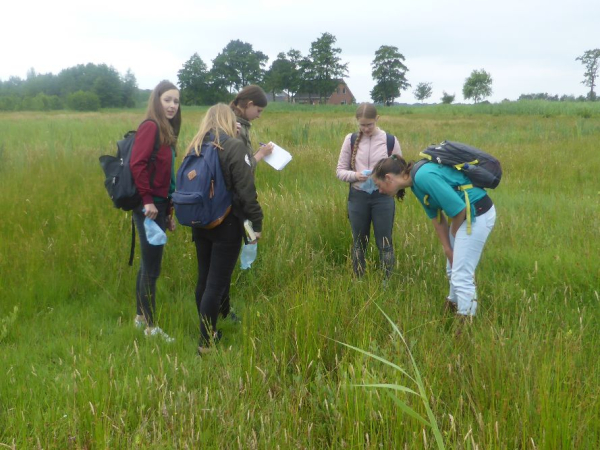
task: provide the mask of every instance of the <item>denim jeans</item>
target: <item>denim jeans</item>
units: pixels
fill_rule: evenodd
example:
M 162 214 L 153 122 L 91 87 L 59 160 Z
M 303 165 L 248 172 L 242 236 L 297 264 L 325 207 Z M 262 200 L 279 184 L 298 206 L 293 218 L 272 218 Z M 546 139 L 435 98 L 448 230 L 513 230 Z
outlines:
M 475 316 L 477 308 L 477 296 L 474 275 L 486 241 L 495 224 L 496 216 L 496 211 L 493 205 L 490 210 L 473 220 L 471 235 L 467 234 L 467 221 L 463 223 L 454 238 L 450 233 L 450 242 L 453 248 L 453 266 L 447 261 L 446 271 L 450 284 L 448 299 L 457 305 L 457 310 L 459 315 Z
M 376 244 L 379 250 L 380 262 L 386 278 L 390 276 L 395 262 L 392 238 L 392 233 L 395 210 L 394 199 L 377 191 L 370 194 L 351 187 L 348 199 L 348 214 L 352 230 L 353 238 L 352 257 L 354 273 L 358 276 L 363 276 L 366 267 L 365 254 L 370 235 L 370 228 L 372 223 Z
M 139 238 L 141 253 L 141 262 L 136 281 L 136 300 L 137 314 L 145 317 L 147 323 L 150 327 L 154 326 L 155 299 L 156 283 L 161 271 L 161 267 L 164 245 L 156 246 L 149 244 L 146 236 L 144 224 L 145 216 L 142 210 L 144 205 L 140 205 L 132 211 L 134 221 Z M 166 212 L 168 207 L 168 203 L 154 203 L 158 211 L 158 215 L 155 221 L 164 232 L 166 226 Z
M 210 230 L 197 228 L 193 229 L 193 239 L 195 244 L 198 266 L 198 276 L 195 295 L 197 308 L 200 320 L 200 345 L 204 347 L 209 346 L 211 333 L 216 331 L 217 320 L 221 307 L 222 300 L 228 291 L 232 276 L 240 251 L 244 232 L 242 222 L 230 213 L 220 225 Z

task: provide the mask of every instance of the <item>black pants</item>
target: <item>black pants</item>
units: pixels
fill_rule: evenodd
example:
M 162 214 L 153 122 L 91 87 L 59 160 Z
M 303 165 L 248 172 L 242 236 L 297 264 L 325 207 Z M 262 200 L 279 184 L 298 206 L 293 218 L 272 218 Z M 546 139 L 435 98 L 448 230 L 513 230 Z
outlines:
M 198 264 L 198 277 L 195 296 L 197 308 L 200 320 L 200 346 L 209 346 L 211 333 L 216 331 L 216 325 L 221 306 L 221 301 L 228 290 L 233 272 L 240 252 L 243 235 L 243 226 L 239 219 L 230 214 L 222 224 L 211 230 L 197 228 L 193 229 L 193 239 L 195 244 Z
M 145 317 L 148 326 L 154 326 L 155 298 L 156 286 L 156 282 L 160 274 L 164 245 L 156 246 L 149 244 L 146 235 L 144 225 L 145 216 L 142 210 L 144 205 L 141 205 L 132 211 L 134 220 L 139 238 L 141 253 L 141 264 L 137 275 L 136 284 L 136 298 L 137 314 Z M 166 225 L 166 214 L 168 203 L 156 203 L 155 205 L 158 210 L 158 215 L 155 221 L 164 232 Z

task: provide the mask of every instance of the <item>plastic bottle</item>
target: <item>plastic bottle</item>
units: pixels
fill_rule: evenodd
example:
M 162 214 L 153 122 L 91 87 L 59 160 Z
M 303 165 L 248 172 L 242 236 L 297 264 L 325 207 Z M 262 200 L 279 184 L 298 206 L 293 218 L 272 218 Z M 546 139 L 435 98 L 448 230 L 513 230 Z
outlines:
M 144 225 L 147 241 L 152 245 L 156 246 L 161 245 L 165 245 L 167 241 L 167 236 L 165 232 L 161 229 L 155 221 L 146 217 L 144 221 Z
M 257 242 L 252 244 L 247 244 L 243 245 L 240 259 L 241 265 L 241 269 L 246 270 L 250 268 L 252 264 L 255 260 L 257 255 Z

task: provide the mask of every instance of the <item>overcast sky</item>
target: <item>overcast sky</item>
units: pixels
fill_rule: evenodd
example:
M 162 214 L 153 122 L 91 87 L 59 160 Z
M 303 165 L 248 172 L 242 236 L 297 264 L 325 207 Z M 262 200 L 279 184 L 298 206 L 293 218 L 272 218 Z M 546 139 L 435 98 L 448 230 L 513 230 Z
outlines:
M 576 58 L 589 49 L 600 48 L 600 0 L 508 0 L 489 2 L 485 0 L 382 0 L 378 1 L 280 0 L 219 0 L 212 2 L 193 0 L 146 1 L 136 0 L 105 0 L 101 3 L 64 0 L 44 1 L 14 1 L 4 8 L 0 37 L 0 80 L 5 81 L 11 76 L 25 77 L 31 67 L 37 72 L 58 74 L 63 68 L 90 63 L 111 65 L 123 75 L 130 68 L 136 77 L 140 88 L 152 88 L 163 78 L 177 83 L 177 71 L 196 52 L 210 68 L 214 59 L 231 40 L 240 39 L 269 56 L 268 67 L 278 53 L 293 48 L 306 55 L 312 43 L 325 32 L 333 33 L 349 70 L 348 85 L 358 101 L 370 101 L 370 91 L 375 85 L 370 73 L 375 51 L 382 45 L 394 45 L 404 55 L 408 81 L 412 86 L 397 101 L 414 103 L 413 88 L 420 82 L 432 82 L 433 95 L 427 102 L 439 102 L 443 91 L 456 95 L 456 102 L 463 102 L 462 85 L 473 69 L 485 69 L 493 78 L 493 94 L 488 100 L 516 99 L 522 93 L 537 93 L 585 95 L 590 89 L 582 84 L 584 67 Z

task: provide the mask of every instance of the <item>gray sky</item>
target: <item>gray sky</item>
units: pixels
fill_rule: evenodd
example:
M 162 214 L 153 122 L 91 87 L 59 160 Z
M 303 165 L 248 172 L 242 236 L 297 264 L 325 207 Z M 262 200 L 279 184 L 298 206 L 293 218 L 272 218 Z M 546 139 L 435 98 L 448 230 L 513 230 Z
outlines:
M 294 48 L 306 55 L 312 43 L 324 32 L 333 33 L 342 52 L 342 61 L 349 63 L 348 85 L 358 101 L 370 101 L 370 91 L 375 85 L 370 73 L 375 51 L 382 45 L 396 46 L 406 59 L 407 77 L 412 86 L 397 101 L 414 103 L 413 88 L 420 82 L 432 82 L 433 95 L 427 102 L 439 102 L 443 91 L 456 95 L 456 102 L 463 102 L 462 85 L 473 70 L 483 68 L 493 76 L 493 94 L 488 100 L 516 99 L 522 93 L 537 93 L 585 95 L 590 89 L 582 84 L 584 67 L 576 58 L 589 49 L 600 48 L 600 0 L 509 0 L 490 2 L 483 0 L 382 0 L 373 2 L 350 0 L 256 0 L 252 2 L 236 0 L 201 1 L 195 0 L 172 0 L 159 2 L 151 0 L 105 0 L 100 4 L 69 0 L 39 1 L 10 2 L 10 14 L 4 14 L 0 31 L 0 79 L 5 82 L 10 75 L 25 78 L 28 69 L 33 68 L 39 73 L 56 73 L 65 68 L 90 62 L 111 65 L 123 75 L 130 68 L 135 75 L 140 88 L 153 88 L 162 78 L 177 82 L 177 72 L 195 51 L 209 67 L 230 40 L 239 39 L 268 55 L 270 64 L 279 52 Z

